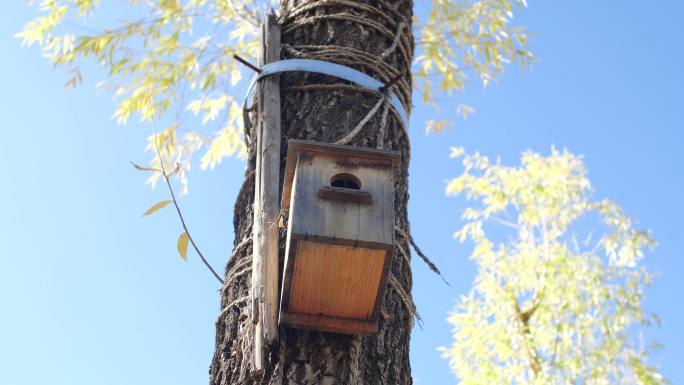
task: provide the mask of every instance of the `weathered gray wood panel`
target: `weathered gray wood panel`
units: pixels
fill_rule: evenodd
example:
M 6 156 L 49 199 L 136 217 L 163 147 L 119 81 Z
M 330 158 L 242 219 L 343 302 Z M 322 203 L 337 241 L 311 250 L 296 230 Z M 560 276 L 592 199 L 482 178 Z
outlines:
M 279 77 L 275 75 L 260 80 L 258 96 L 258 109 L 259 123 L 257 127 L 257 156 L 256 163 L 253 237 L 252 294 L 252 311 L 254 327 L 254 336 L 252 370 L 254 374 L 262 373 L 264 362 L 264 345 L 271 345 L 277 338 L 278 302 L 278 232 L 277 221 L 279 214 L 279 192 L 281 123 Z M 280 29 L 274 14 L 269 14 L 262 28 L 262 64 L 280 60 Z
M 311 155 L 300 152 L 296 174 L 293 183 L 289 225 L 295 234 L 336 238 L 372 242 L 391 245 L 393 241 L 393 208 L 394 190 L 391 164 L 375 164 L 373 168 L 355 165 L 340 158 L 323 155 Z M 373 196 L 371 204 L 320 197 L 318 193 L 321 188 L 330 186 L 331 177 L 341 173 L 348 173 L 357 177 L 361 182 L 361 190 Z

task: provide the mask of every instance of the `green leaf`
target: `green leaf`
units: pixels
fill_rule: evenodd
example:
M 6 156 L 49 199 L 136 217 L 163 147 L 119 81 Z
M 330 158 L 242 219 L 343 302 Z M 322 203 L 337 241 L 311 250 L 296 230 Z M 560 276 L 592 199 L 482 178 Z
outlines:
M 143 216 L 147 216 L 152 214 L 157 211 L 165 207 L 170 203 L 173 201 L 169 200 L 166 200 L 158 203 L 149 208 L 143 215 Z
M 177 249 L 181 257 L 184 261 L 187 261 L 187 251 L 189 239 L 189 236 L 187 232 L 183 232 L 179 237 L 177 244 Z

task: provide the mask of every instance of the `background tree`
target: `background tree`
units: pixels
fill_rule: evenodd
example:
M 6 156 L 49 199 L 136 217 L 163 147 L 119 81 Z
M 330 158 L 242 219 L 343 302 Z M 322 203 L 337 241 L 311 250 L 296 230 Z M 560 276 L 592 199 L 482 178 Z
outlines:
M 663 377 L 647 363 L 647 348 L 631 343 L 639 325 L 646 325 L 657 317 L 644 315 L 641 306 L 644 286 L 650 283 L 652 275 L 640 265 L 644 250 L 654 245 L 649 232 L 641 229 L 612 201 L 591 199 L 591 185 L 581 158 L 570 153 L 554 150 L 546 158 L 530 151 L 522 155 L 520 167 L 508 167 L 493 163 L 478 153 L 463 157 L 464 173 L 448 183 L 447 194 L 463 194 L 477 203 L 465 209 L 462 216 L 466 223 L 456 235 L 461 241 L 470 240 L 474 243 L 472 258 L 479 267 L 473 290 L 461 299 L 449 321 L 454 327 L 454 344 L 443 351 L 462 384 L 664 384 Z M 452 156 L 462 156 L 462 149 L 455 148 Z
M 211 368 L 211 384 L 250 383 L 249 352 L 252 338 L 248 302 L 251 246 L 254 152 L 251 132 L 241 125 L 242 108 L 234 92 L 244 86 L 243 74 L 232 57 L 234 53 L 254 59 L 258 50 L 258 26 L 269 2 L 218 0 L 168 0 L 127 2 L 141 15 L 138 20 L 122 22 L 106 30 L 92 31 L 78 23 L 96 14 L 97 0 L 46 0 L 41 3 L 41 14 L 17 35 L 27 44 L 38 43 L 55 66 L 68 66 L 71 76 L 66 85 L 74 86 L 82 80 L 77 59 L 92 58 L 109 72 L 101 87 L 111 91 L 118 102 L 114 117 L 122 123 L 135 114 L 146 120 L 159 120 L 166 125 L 151 138 L 147 149 L 161 153 L 152 157 L 151 169 L 175 169 L 185 192 L 192 158 L 202 149 L 201 168 L 213 168 L 226 156 L 240 154 L 248 159 L 245 180 L 235 208 L 236 247 L 226 267 L 225 283 L 221 291 L 221 311 L 217 325 L 216 349 Z M 435 1 L 423 17 L 425 22 L 413 28 L 413 3 L 409 1 L 302 0 L 282 2 L 278 16 L 283 30 L 283 58 L 300 57 L 322 59 L 354 67 L 384 82 L 399 78 L 394 88 L 409 111 L 411 107 L 413 84 L 410 72 L 416 42 L 420 49 L 413 72 L 426 102 L 432 102 L 433 83 L 446 92 L 463 89 L 467 71 L 473 71 L 485 85 L 503 71 L 504 64 L 517 61 L 525 64 L 531 59 L 523 32 L 509 25 L 515 4 L 524 5 L 519 0 Z M 395 204 L 398 243 L 393 256 L 391 285 L 384 302 L 379 334 L 365 338 L 295 330 L 281 330 L 279 343 L 272 347 L 261 383 L 347 383 L 402 384 L 411 383 L 408 355 L 408 341 L 415 309 L 410 298 L 411 276 L 408 251 L 410 234 L 407 217 L 409 144 L 406 132 L 399 119 L 386 106 L 359 132 L 348 140 L 349 144 L 395 150 L 401 154 Z M 281 77 L 283 150 L 289 137 L 331 142 L 341 139 L 384 97 L 332 78 L 307 74 L 289 74 Z M 202 123 L 216 125 L 209 131 L 189 128 L 199 124 L 187 114 L 198 115 Z M 160 175 L 157 171 L 149 181 L 154 184 Z M 444 123 L 428 122 L 428 126 L 441 127 Z

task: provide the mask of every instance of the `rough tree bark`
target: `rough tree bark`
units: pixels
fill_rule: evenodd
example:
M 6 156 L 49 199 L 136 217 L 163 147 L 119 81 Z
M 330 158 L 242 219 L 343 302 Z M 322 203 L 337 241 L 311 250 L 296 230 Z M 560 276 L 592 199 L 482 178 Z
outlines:
M 255 150 L 252 142 L 245 180 L 235 205 L 234 223 L 236 239 L 234 252 L 226 267 L 225 284 L 221 292 L 221 312 L 216 324 L 216 347 L 210 370 L 210 385 L 252 384 L 374 384 L 412 384 L 409 362 L 409 340 L 414 311 L 410 296 L 412 283 L 408 241 L 398 233 L 391 266 L 392 277 L 385 297 L 377 335 L 363 337 L 284 328 L 280 328 L 278 342 L 270 348 L 265 358 L 265 370 L 260 378 L 250 377 L 251 344 L 253 340 L 249 301 L 252 247 L 251 242 L 254 189 Z M 352 67 L 385 82 L 400 74 L 404 75 L 394 89 L 409 111 L 411 106 L 411 80 L 409 70 L 413 52 L 413 39 L 411 34 L 412 0 L 285 0 L 281 6 L 279 21 L 282 26 L 282 58 L 310 58 L 327 60 Z M 369 92 L 335 78 L 308 73 L 286 73 L 281 76 L 282 141 L 281 146 L 281 187 L 288 139 L 294 138 L 333 143 L 347 135 L 378 101 L 381 96 L 378 92 Z M 379 148 L 397 151 L 401 154 L 401 162 L 396 180 L 395 205 L 395 221 L 398 228 L 407 230 L 408 173 L 409 151 L 408 139 L 397 115 L 383 107 L 348 144 L 357 146 Z M 284 254 L 284 233 L 281 233 L 281 271 Z M 395 39 L 398 30 L 401 38 Z

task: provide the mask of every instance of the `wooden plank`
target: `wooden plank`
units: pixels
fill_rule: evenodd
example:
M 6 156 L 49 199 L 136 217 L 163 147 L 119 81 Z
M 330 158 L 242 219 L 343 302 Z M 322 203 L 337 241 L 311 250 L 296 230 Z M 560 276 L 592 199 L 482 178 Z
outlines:
M 298 241 L 292 237 L 288 228 L 288 235 L 286 249 L 286 254 L 284 264 L 284 269 L 281 294 L 280 311 L 279 324 L 282 323 L 282 315 L 289 307 L 289 302 L 291 290 L 291 286 L 295 257 L 296 259 Z
M 382 249 L 370 249 L 345 245 L 337 245 L 308 241 L 299 241 L 293 271 L 288 312 L 294 313 L 362 320 L 369 320 L 372 316 L 384 268 L 386 251 Z
M 385 295 L 387 288 L 394 246 L 393 244 L 386 252 L 385 256 L 383 269 L 382 273 L 382 277 L 378 288 L 376 297 L 375 302 L 375 306 L 373 312 L 371 316 L 371 320 L 378 320 L 380 316 L 381 309 L 385 299 Z
M 396 167 L 400 157 L 399 152 L 378 149 L 374 148 L 335 144 L 297 139 L 290 139 L 288 142 L 288 154 L 291 152 L 298 152 L 303 150 L 309 152 L 321 154 L 331 154 L 343 157 L 359 158 L 363 158 L 376 160 L 387 161 Z
M 291 239 L 296 240 L 313 241 L 336 245 L 346 245 L 358 247 L 363 247 L 373 249 L 382 249 L 391 252 L 393 246 L 385 243 L 373 242 L 369 241 L 348 239 L 342 238 L 328 237 L 311 234 L 300 234 L 292 232 L 291 235 Z
M 310 329 L 338 333 L 360 335 L 370 335 L 378 332 L 378 325 L 377 321 L 368 321 L 329 317 L 306 315 L 308 314 L 300 314 L 285 312 L 281 312 L 280 317 L 283 324 L 293 327 L 303 329 Z
M 258 93 L 258 110 L 259 124 L 257 128 L 257 150 L 253 231 L 254 248 L 252 278 L 252 311 L 254 327 L 254 338 L 252 368 L 253 375 L 258 375 L 263 371 L 264 359 L 264 347 L 272 345 L 277 338 L 278 306 L 278 230 L 277 221 L 279 213 L 280 147 L 281 134 L 280 109 L 280 84 L 278 75 L 267 77 L 260 81 Z M 262 28 L 262 50 L 261 65 L 280 59 L 280 28 L 273 13 L 267 17 Z
M 362 191 L 336 187 L 326 186 L 322 186 L 318 192 L 318 196 L 321 198 L 345 201 L 353 202 L 363 204 L 372 204 L 372 194 L 366 191 Z
M 277 339 L 278 293 L 279 271 L 278 272 L 279 232 L 278 226 L 279 206 L 281 149 L 281 117 L 280 84 L 279 75 L 267 77 L 262 83 L 262 94 L 264 125 L 262 131 L 262 172 L 260 176 L 264 199 L 262 203 L 262 224 L 266 229 L 266 246 L 267 256 L 264 274 L 266 281 L 264 285 L 264 338 L 267 345 L 272 345 Z M 280 60 L 281 43 L 280 38 L 280 27 L 277 22 L 275 14 L 271 13 L 267 17 L 265 47 L 265 62 L 269 63 Z

